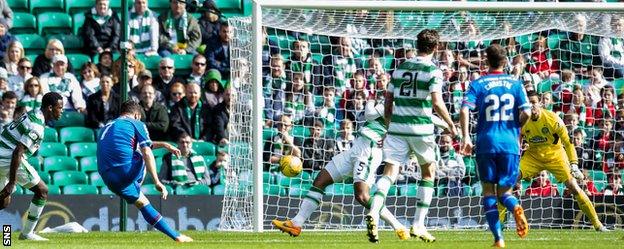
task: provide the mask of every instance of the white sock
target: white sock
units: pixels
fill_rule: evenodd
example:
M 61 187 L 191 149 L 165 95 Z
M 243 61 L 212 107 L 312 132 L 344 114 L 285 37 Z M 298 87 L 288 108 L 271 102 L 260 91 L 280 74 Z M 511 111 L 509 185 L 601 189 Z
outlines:
M 38 222 L 40 216 L 45 205 L 46 200 L 38 199 L 33 199 L 30 204 L 27 213 L 27 218 L 24 223 L 22 231 L 22 233 L 26 234 L 33 233 L 36 225 Z
M 414 220 L 412 226 L 421 227 L 425 227 L 425 219 L 428 213 L 429 206 L 432 200 L 434 190 L 433 185 L 434 187 L 433 181 L 421 180 L 419 184 L 419 187 L 417 195 L 417 206 Z
M 303 199 L 300 205 L 299 211 L 296 216 L 292 219 L 293 225 L 301 227 L 304 223 L 319 206 L 321 202 L 323 195 L 325 194 L 323 190 L 313 186 L 310 189 L 307 194 Z
M 378 180 L 376 184 L 377 190 L 373 195 L 370 209 L 369 213 L 375 220 L 379 219 L 380 212 L 385 203 L 386 196 L 389 189 L 392 183 L 392 181 L 389 177 L 384 175 Z
M 381 219 L 385 220 L 384 221 L 392 226 L 394 230 L 405 229 L 405 228 L 402 223 L 400 223 L 392 213 L 384 206 L 381 211 L 380 214 Z

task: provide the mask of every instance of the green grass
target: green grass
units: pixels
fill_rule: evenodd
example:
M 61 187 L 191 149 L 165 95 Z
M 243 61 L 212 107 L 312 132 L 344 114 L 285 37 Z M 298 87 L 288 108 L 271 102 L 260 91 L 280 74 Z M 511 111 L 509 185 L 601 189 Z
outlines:
M 357 248 L 450 248 L 458 249 L 471 248 L 489 248 L 492 243 L 491 233 L 483 230 L 470 230 L 466 231 L 431 231 L 438 238 L 435 243 L 429 244 L 413 239 L 406 241 L 399 241 L 392 232 L 381 232 L 381 244 L 371 244 L 366 240 L 365 231 L 335 232 L 320 232 L 304 231 L 298 238 L 292 238 L 284 234 L 273 231 L 263 233 L 223 232 L 201 232 L 191 231 L 186 233 L 196 241 L 189 244 L 177 244 L 158 232 L 128 232 L 124 233 L 106 232 L 96 232 L 84 234 L 66 234 L 44 235 L 51 240 L 47 242 L 27 242 L 15 240 L 19 234 L 13 234 L 13 248 L 131 248 L 216 248 L 220 249 L 231 248 L 268 248 L 275 249 L 338 248 L 342 249 Z M 530 231 L 529 237 L 525 239 L 520 239 L 511 231 L 505 232 L 507 247 L 512 248 L 532 249 L 537 248 L 589 248 L 593 249 L 606 248 L 622 248 L 624 232 L 620 230 L 608 233 L 599 233 L 592 230 L 539 230 L 535 229 Z

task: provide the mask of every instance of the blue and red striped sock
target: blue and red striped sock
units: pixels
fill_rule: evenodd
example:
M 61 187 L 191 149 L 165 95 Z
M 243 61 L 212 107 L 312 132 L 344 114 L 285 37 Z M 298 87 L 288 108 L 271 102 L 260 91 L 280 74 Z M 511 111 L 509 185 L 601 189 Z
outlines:
M 156 210 L 155 210 L 151 204 L 147 204 L 147 205 L 139 209 L 147 222 L 153 226 L 158 230 L 164 233 L 171 238 L 175 240 L 179 235 L 179 233 L 171 228 L 162 217 L 160 213 Z

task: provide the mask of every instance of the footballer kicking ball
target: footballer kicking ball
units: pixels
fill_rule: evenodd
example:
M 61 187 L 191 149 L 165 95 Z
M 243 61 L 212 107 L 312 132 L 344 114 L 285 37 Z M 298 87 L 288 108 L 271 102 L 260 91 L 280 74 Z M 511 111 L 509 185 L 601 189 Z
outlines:
M 292 177 L 296 176 L 300 174 L 302 170 L 302 163 L 301 159 L 295 156 L 290 155 L 286 155 L 281 157 L 279 163 L 279 168 L 283 175 L 287 176 L 288 177 Z

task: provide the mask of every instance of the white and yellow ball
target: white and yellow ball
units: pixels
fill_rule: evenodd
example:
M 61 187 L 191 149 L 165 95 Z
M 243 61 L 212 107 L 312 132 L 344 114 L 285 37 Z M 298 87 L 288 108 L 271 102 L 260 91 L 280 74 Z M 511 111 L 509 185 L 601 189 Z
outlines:
M 281 157 L 279 163 L 279 168 L 283 175 L 287 176 L 288 177 L 294 177 L 300 174 L 303 168 L 302 162 L 301 159 L 295 156 L 290 155 L 286 155 Z

